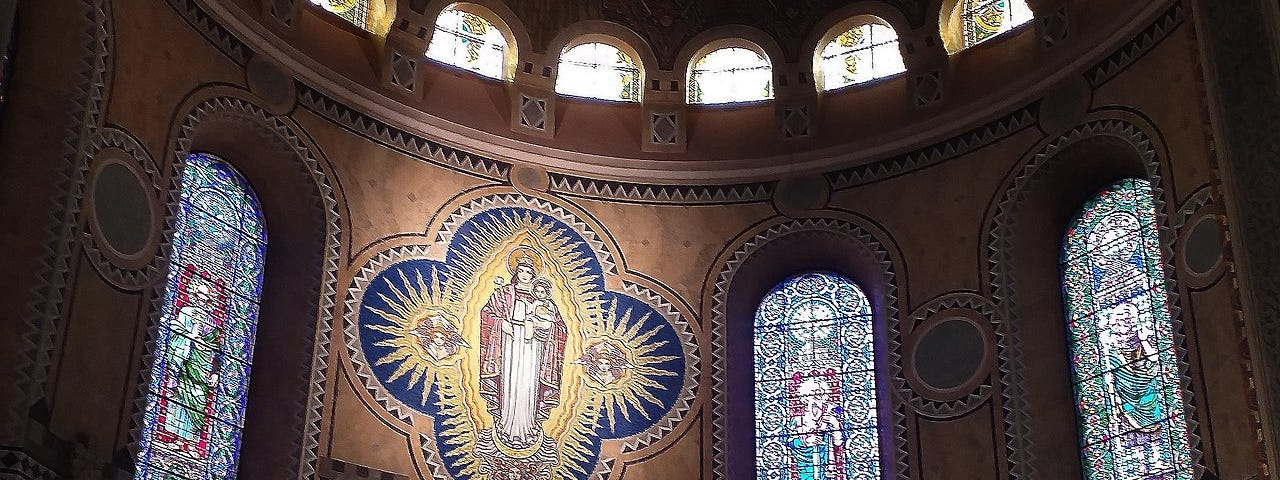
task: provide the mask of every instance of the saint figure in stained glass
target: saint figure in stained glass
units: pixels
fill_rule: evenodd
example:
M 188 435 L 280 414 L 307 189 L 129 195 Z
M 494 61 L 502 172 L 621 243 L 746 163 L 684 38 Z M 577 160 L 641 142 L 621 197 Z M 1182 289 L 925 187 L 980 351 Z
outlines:
M 181 171 L 181 188 L 170 257 L 170 269 L 158 326 L 136 467 L 136 479 L 196 480 L 234 478 L 245 405 L 261 281 L 266 238 L 258 203 L 243 178 L 226 164 L 210 155 L 197 154 L 188 156 Z
M 1163 263 L 1160 256 L 1155 209 L 1148 181 L 1129 178 L 1104 189 L 1084 206 L 1067 233 L 1062 257 L 1064 294 L 1073 356 L 1073 372 L 1086 478 L 1093 480 L 1161 479 L 1184 480 L 1191 478 L 1190 451 L 1173 325 L 1164 284 Z
M 859 287 L 846 278 L 833 273 L 812 272 L 790 278 L 777 286 L 761 301 L 756 314 L 754 331 L 756 432 L 756 470 L 758 479 L 831 480 L 878 478 L 880 470 L 876 383 L 871 306 Z

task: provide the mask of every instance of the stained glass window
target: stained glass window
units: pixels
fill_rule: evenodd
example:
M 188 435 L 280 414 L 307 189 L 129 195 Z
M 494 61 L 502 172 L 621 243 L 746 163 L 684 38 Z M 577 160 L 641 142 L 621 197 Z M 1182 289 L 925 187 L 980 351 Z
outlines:
M 688 83 L 688 102 L 708 104 L 740 102 L 768 99 L 773 98 L 771 65 L 766 57 L 754 50 L 738 47 L 728 47 L 712 51 L 698 59 L 693 65 Z
M 1032 12 L 1025 0 L 962 0 L 961 20 L 965 47 L 973 46 L 1026 23 L 1033 18 Z
M 899 48 L 898 37 L 894 29 L 886 25 L 872 22 L 859 25 L 839 35 L 825 46 L 820 56 L 820 69 L 822 76 L 824 90 L 831 90 L 896 74 L 905 71 L 903 59 Z
M 880 478 L 878 420 L 872 313 L 870 304 L 860 288 L 849 279 L 834 273 L 810 272 L 784 280 L 762 299 L 756 313 L 754 327 L 754 353 L 756 460 L 756 475 L 759 480 L 836 480 Z
M 1138 479 L 1191 480 L 1192 466 L 1173 325 L 1166 292 L 1157 228 L 1157 219 L 1149 181 L 1129 178 L 1106 188 L 1085 204 L 1066 234 L 1061 260 L 1065 303 L 1073 365 L 1073 378 L 1086 480 L 1126 480 Z
M 369 0 L 309 0 L 314 4 L 320 6 L 346 20 L 362 29 L 369 30 L 369 17 L 370 9 Z
M 562 53 L 558 68 L 556 91 L 562 94 L 610 100 L 633 101 L 640 101 L 640 71 L 635 62 L 631 57 L 614 46 L 603 43 L 587 43 L 572 47 Z
M 448 7 L 437 18 L 434 33 L 427 52 L 428 58 L 496 79 L 504 79 L 504 67 L 508 45 L 505 36 L 494 24 L 478 15 L 460 10 L 455 7 Z
M 181 187 L 168 274 L 146 400 L 135 478 L 140 480 L 161 479 L 201 480 L 235 478 L 261 287 L 266 236 L 258 202 L 245 180 L 227 164 L 208 154 L 188 155 L 181 172 Z

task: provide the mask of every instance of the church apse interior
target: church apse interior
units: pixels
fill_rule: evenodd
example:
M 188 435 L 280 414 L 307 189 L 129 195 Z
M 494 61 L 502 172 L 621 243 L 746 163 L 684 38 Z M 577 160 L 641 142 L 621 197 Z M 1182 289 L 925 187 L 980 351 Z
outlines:
M 1274 478 L 1280 451 L 1280 135 L 1280 4 L 1268 0 L 0 0 L 0 277 L 0 480 L 152 480 L 1249 480 Z

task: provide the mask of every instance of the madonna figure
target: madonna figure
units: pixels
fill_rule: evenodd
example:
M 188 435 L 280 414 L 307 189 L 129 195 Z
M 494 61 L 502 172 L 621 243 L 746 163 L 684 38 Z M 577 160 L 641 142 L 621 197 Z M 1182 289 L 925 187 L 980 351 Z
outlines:
M 494 420 L 496 433 L 509 445 L 522 448 L 535 444 L 541 436 L 541 425 L 559 403 L 565 341 L 567 329 L 553 300 L 551 283 L 540 276 L 545 264 L 535 249 L 524 244 L 512 250 L 507 260 L 511 281 L 500 285 L 481 309 L 481 360 L 480 391 Z

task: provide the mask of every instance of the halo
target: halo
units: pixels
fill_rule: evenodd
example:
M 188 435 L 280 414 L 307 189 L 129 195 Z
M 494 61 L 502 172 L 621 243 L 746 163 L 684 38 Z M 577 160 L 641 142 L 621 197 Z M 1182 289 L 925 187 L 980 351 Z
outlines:
M 543 267 L 543 262 L 539 254 L 532 246 L 526 245 L 519 245 L 512 250 L 508 255 L 507 262 L 509 272 L 513 278 L 516 274 L 517 266 L 523 261 L 527 260 L 532 265 L 534 276 L 540 274 Z

